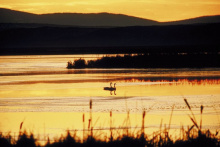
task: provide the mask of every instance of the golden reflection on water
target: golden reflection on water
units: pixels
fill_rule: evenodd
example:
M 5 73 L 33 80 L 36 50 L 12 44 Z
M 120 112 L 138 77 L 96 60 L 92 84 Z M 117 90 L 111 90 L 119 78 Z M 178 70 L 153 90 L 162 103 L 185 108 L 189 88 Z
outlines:
M 88 127 L 89 111 L 89 99 L 94 99 L 92 117 L 93 118 L 94 132 L 96 129 L 98 135 L 101 131 L 105 132 L 103 137 L 109 135 L 109 129 L 110 121 L 109 112 L 113 110 L 113 126 L 117 128 L 124 127 L 131 127 L 135 131 L 140 130 L 142 119 L 142 113 L 145 108 L 147 112 L 145 123 L 145 132 L 149 134 L 159 130 L 161 124 L 168 126 L 171 112 L 170 107 L 177 102 L 172 119 L 171 127 L 176 134 L 182 125 L 186 128 L 192 124 L 188 116 L 188 112 L 186 108 L 183 108 L 184 105 L 183 98 L 189 98 L 192 102 L 197 120 L 200 120 L 199 108 L 201 104 L 205 105 L 207 101 L 207 96 L 211 99 L 213 94 L 217 97 L 213 99 L 213 103 L 219 102 L 220 88 L 219 80 L 204 80 L 197 82 L 196 80 L 190 81 L 185 79 L 176 81 L 143 81 L 132 79 L 130 80 L 125 80 L 115 81 L 117 85 L 116 95 L 110 95 L 109 91 L 104 91 L 102 87 L 109 86 L 109 82 L 90 82 L 72 83 L 44 83 L 30 84 L 1 85 L 0 98 L 6 102 L 2 104 L 1 110 L 8 110 L 8 112 L 0 112 L 2 120 L 0 124 L 0 129 L 2 133 L 12 132 L 12 135 L 16 136 L 19 131 L 20 122 L 24 121 L 23 130 L 34 133 L 39 139 L 45 141 L 47 137 L 54 138 L 66 133 L 66 130 L 77 130 L 77 136 L 82 137 L 83 126 L 82 116 L 85 111 L 86 119 L 85 126 Z M 208 108 L 205 107 L 205 114 L 203 114 L 203 127 L 215 130 L 220 126 L 219 111 L 215 111 L 214 106 L 213 109 L 211 101 L 209 106 L 207 103 Z M 129 126 L 125 121 L 129 110 Z M 55 105 L 50 109 L 42 109 L 45 107 L 50 107 L 50 105 Z M 61 101 L 57 105 L 52 101 Z M 77 106 L 77 101 L 82 101 L 81 103 Z M 44 110 L 41 112 L 36 112 L 40 109 Z M 158 106 L 152 108 L 149 107 L 156 105 Z M 66 104 L 59 106 L 62 102 Z M 69 107 L 69 109 L 64 109 L 64 107 Z M 123 129 L 118 132 L 123 133 Z M 74 99 L 74 97 L 79 97 L 78 99 Z M 79 106 L 80 110 L 75 108 Z M 66 100 L 65 97 L 71 98 Z M 171 101 L 167 101 L 167 97 Z M 98 102 L 102 100 L 102 104 Z M 158 102 L 163 103 L 158 105 Z M 176 100 L 178 96 L 180 99 Z M 177 104 L 182 103 L 180 106 Z M 37 99 L 40 99 L 38 103 Z M 215 107 L 219 107 L 217 104 Z M 30 109 L 29 107 L 34 107 Z
M 109 83 L 105 82 L 84 82 L 80 83 L 44 83 L 30 84 L 0 85 L 0 98 L 21 97 L 67 97 L 84 96 L 88 97 L 99 96 L 109 96 L 111 92 L 107 91 L 103 91 L 103 87 L 109 86 Z M 195 80 L 190 82 L 189 81 L 179 82 L 181 81 L 173 82 L 168 81 L 144 82 L 136 82 L 138 81 L 133 82 L 115 81 L 117 89 L 115 94 L 120 97 L 133 96 L 155 96 L 178 95 L 190 95 L 219 94 L 220 87 L 219 80 L 215 80 L 213 81 L 204 81 L 197 84 Z
M 136 131 L 140 130 L 143 110 L 147 112 L 145 119 L 145 132 L 151 135 L 153 131 L 158 131 L 162 122 L 163 126 L 169 124 L 170 116 L 173 104 L 175 106 L 171 123 L 172 131 L 178 135 L 178 131 L 182 125 L 186 128 L 192 124 L 188 116 L 188 110 L 182 98 L 187 98 L 192 107 L 198 121 L 200 120 L 200 106 L 204 105 L 203 123 L 203 127 L 214 130 L 220 128 L 220 74 L 219 69 L 127 69 L 91 69 L 67 70 L 65 67 L 68 60 L 73 60 L 73 56 L 63 55 L 61 56 L 30 56 L 26 57 L 22 56 L 13 56 L 3 57 L 0 61 L 0 115 L 1 119 L 0 126 L 0 131 L 4 133 L 11 132 L 11 135 L 18 135 L 20 123 L 24 121 L 22 131 L 32 132 L 36 136 L 45 141 L 48 136 L 52 139 L 66 133 L 67 128 L 72 131 L 77 129 L 77 136 L 82 137 L 83 126 L 82 116 L 85 112 L 85 128 L 88 129 L 89 109 L 89 100 L 93 99 L 93 107 L 92 112 L 94 130 L 97 129 L 97 135 L 104 131 L 104 136 L 109 135 L 110 119 L 109 112 L 113 111 L 113 127 L 123 127 L 127 125 Z M 116 83 L 116 93 L 103 90 L 103 87 L 108 87 L 110 82 Z M 129 123 L 125 123 L 129 111 Z M 116 130 L 123 134 L 123 130 Z M 87 55 L 87 60 L 91 57 Z

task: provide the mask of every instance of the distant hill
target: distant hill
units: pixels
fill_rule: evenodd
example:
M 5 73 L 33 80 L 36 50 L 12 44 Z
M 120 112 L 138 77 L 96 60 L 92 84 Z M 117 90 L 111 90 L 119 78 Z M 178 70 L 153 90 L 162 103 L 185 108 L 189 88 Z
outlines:
M 187 24 L 200 24 L 215 23 L 220 23 L 220 15 L 216 15 L 218 16 L 205 16 L 193 18 L 184 20 L 177 21 L 167 22 L 166 22 L 162 24 L 168 25 L 172 25 Z
M 144 26 L 157 25 L 158 23 L 157 21 L 149 20 L 130 16 L 119 14 L 102 13 L 92 14 L 71 13 L 63 13 L 45 14 L 39 15 L 23 12 L 6 9 L 1 8 L 0 11 L 0 23 L 27 23 L 52 24 L 57 25 L 86 26 L 93 27 L 110 26 L 108 27 L 117 26 Z
M 220 15 L 218 16 L 207 16 L 189 19 L 185 20 L 170 22 L 163 22 L 163 23 L 152 20 L 129 16 L 121 14 L 99 13 L 84 14 L 78 13 L 62 13 L 44 14 L 40 15 L 23 12 L 11 10 L 9 9 L 0 8 L 0 23 L 19 23 L 26 24 L 24 23 L 31 24 L 50 24 L 54 25 L 71 26 L 92 27 L 109 27 L 138 26 L 142 26 L 163 25 L 171 25 L 188 24 L 209 23 L 220 23 Z

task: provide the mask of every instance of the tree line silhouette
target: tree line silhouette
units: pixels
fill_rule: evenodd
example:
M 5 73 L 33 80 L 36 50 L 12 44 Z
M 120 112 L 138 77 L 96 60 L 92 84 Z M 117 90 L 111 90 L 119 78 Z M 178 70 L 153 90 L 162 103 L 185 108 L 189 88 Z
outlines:
M 166 54 L 157 53 L 151 54 L 147 53 L 149 54 L 145 54 L 131 55 L 132 54 L 122 56 L 118 55 L 114 57 L 105 56 L 100 59 L 95 60 L 91 60 L 87 62 L 83 59 L 77 59 L 73 61 L 74 62 L 70 61 L 66 64 L 68 69 L 75 68 L 194 68 L 215 67 L 220 67 L 220 54 L 204 53 L 195 53 L 191 54 L 187 53 L 164 53 Z

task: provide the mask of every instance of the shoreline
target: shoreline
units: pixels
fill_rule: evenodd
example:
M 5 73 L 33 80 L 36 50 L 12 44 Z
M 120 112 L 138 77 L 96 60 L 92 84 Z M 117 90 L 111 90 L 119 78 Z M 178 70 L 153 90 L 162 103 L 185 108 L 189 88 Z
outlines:
M 0 56 L 9 55 L 62 55 L 93 54 L 149 54 L 170 54 L 175 53 L 173 54 L 182 53 L 187 53 L 191 54 L 206 53 L 219 54 L 220 52 L 220 45 L 173 45 L 169 46 L 170 45 L 166 46 L 91 46 L 85 47 L 81 46 L 77 47 L 61 47 L 63 46 L 57 47 L 7 47 L 1 46 L 0 49 Z

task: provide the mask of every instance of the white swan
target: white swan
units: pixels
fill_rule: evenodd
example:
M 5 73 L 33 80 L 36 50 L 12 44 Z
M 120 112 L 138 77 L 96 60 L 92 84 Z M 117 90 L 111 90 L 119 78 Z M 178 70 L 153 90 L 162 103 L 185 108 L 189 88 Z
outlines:
M 104 87 L 104 90 L 115 91 L 116 89 L 116 85 L 115 87 L 116 83 L 114 83 L 114 87 L 112 87 L 112 81 L 110 84 L 110 87 Z

